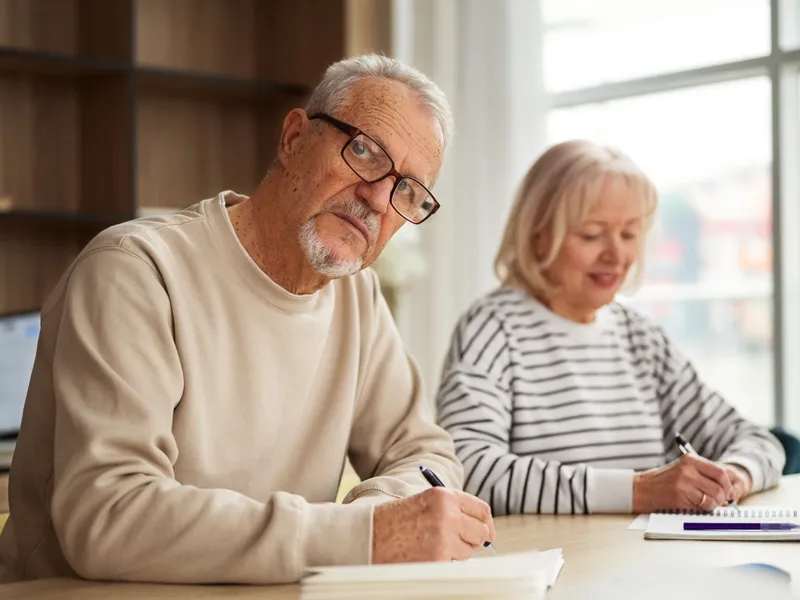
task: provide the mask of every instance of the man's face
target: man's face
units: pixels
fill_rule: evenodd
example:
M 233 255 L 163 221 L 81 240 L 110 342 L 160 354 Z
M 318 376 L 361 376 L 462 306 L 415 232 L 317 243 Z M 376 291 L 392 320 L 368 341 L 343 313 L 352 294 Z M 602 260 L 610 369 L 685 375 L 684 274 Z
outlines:
M 300 243 L 310 262 L 321 273 L 330 277 L 346 276 L 372 264 L 394 234 L 406 221 L 389 203 L 391 190 L 395 182 L 393 176 L 372 184 L 361 180 L 342 158 L 341 152 L 349 136 L 322 120 L 309 121 L 301 110 L 286 119 L 281 147 L 281 159 L 289 179 L 288 191 L 294 203 L 289 209 L 289 218 L 297 226 Z M 348 103 L 331 116 L 356 127 L 381 144 L 394 162 L 395 169 L 401 174 L 413 176 L 430 188 L 441 164 L 442 150 L 441 131 L 435 119 L 419 102 L 412 92 L 400 83 L 376 78 L 360 80 L 351 91 Z

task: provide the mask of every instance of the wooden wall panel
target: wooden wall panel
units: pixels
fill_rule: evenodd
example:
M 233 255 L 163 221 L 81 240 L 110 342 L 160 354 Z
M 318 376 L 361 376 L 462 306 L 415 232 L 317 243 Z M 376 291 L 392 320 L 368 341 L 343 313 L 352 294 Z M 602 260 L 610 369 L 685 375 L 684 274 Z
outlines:
M 5 221 L 0 224 L 0 313 L 18 311 L 38 308 L 53 289 L 64 271 L 80 250 L 80 243 L 85 240 L 71 230 L 67 231 L 49 225 L 44 227 L 31 227 L 31 223 L 18 224 L 13 221 Z
M 69 82 L 32 77 L 0 77 L 0 179 L 0 196 L 10 197 L 15 209 L 34 209 L 72 211 L 78 208 L 80 147 L 79 140 L 79 91 Z
M 134 214 L 133 193 L 133 158 L 131 154 L 133 146 L 133 126 L 131 119 L 133 109 L 130 95 L 132 83 L 126 77 L 111 76 L 82 81 L 80 97 L 81 130 L 80 149 L 81 164 L 80 209 L 87 212 L 129 215 Z
M 344 0 L 274 0 L 260 3 L 256 7 L 256 19 L 269 33 L 257 37 L 258 72 L 261 78 L 286 83 L 315 86 L 329 64 L 343 57 L 346 48 Z
M 258 120 L 249 103 L 200 101 L 176 96 L 150 96 L 140 99 L 138 110 L 138 140 L 137 159 L 139 174 L 137 203 L 139 207 L 170 207 L 190 205 L 225 189 L 233 189 L 242 193 L 249 193 L 259 180 L 260 166 L 256 157 Z
M 4 45 L 29 49 L 73 54 L 78 51 L 78 39 L 77 0 L 0 0 L 0 45 Z
M 97 57 L 122 61 L 130 61 L 133 53 L 133 32 L 132 28 L 133 12 L 133 3 L 137 0 L 80 0 L 79 11 L 79 26 L 78 45 L 81 53 Z M 51 5 L 62 0 L 51 0 Z
M 253 78 L 256 73 L 255 43 L 256 31 L 254 0 L 138 0 L 136 6 L 136 58 L 138 63 L 145 65 L 199 70 L 203 72 L 247 78 Z M 271 35 L 259 30 L 259 35 Z

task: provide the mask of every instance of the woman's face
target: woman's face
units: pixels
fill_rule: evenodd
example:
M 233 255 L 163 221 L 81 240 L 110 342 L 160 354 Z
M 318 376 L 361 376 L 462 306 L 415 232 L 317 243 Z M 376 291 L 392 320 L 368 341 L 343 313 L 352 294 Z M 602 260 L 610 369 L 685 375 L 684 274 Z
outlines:
M 632 265 L 638 261 L 642 252 L 644 228 L 643 202 L 626 186 L 609 184 L 607 180 L 596 203 L 583 222 L 575 229 L 568 232 L 553 264 L 547 269 L 546 274 L 552 283 L 558 287 L 558 291 L 547 300 L 553 311 L 569 319 L 580 322 L 593 322 L 595 311 L 614 300 L 615 296 L 625 281 Z

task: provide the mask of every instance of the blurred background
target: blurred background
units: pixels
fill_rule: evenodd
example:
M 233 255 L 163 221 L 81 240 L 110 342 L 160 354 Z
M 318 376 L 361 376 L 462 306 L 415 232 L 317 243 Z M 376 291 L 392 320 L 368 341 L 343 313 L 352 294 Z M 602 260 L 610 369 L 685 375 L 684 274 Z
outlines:
M 449 96 L 456 117 L 456 136 L 434 191 L 443 208 L 420 227 L 405 226 L 376 265 L 403 338 L 420 365 L 431 396 L 435 393 L 452 328 L 472 301 L 497 285 L 491 265 L 515 190 L 525 170 L 549 144 L 578 136 L 619 146 L 653 176 L 662 204 L 649 250 L 645 283 L 636 294 L 621 298 L 658 321 L 696 364 L 703 376 L 746 416 L 763 425 L 800 426 L 800 0 L 233 0 L 0 0 L 0 312 L 27 318 L 0 318 L 0 383 L 0 405 L 18 391 L 28 354 L 20 351 L 36 333 L 35 312 L 68 263 L 92 236 L 108 225 L 144 214 L 179 209 L 228 188 L 246 193 L 257 184 L 274 153 L 275 135 L 285 111 L 301 104 L 328 64 L 344 56 L 374 51 L 398 57 L 428 73 Z

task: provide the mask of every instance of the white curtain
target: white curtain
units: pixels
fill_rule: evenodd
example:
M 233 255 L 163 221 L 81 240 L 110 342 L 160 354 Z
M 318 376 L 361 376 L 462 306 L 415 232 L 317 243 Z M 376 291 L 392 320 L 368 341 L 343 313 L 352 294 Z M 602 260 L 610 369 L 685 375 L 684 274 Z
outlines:
M 442 87 L 453 107 L 456 125 L 454 143 L 448 150 L 434 193 L 443 206 L 438 213 L 419 228 L 428 268 L 427 277 L 416 283 L 401 299 L 398 322 L 408 348 L 420 364 L 431 398 L 438 387 L 442 365 L 456 320 L 474 300 L 497 285 L 493 270 L 493 261 L 517 184 L 529 165 L 544 148 L 546 101 L 542 83 L 541 21 L 539 0 L 393 0 L 393 54 L 426 73 Z

